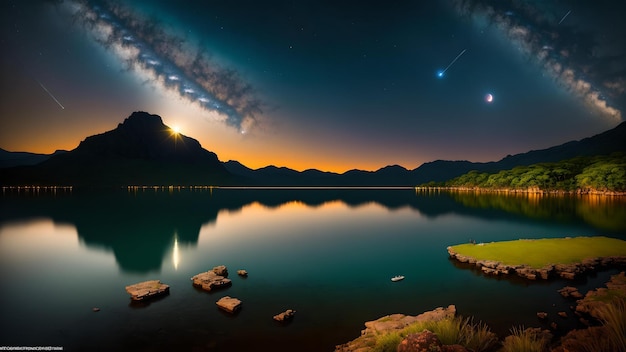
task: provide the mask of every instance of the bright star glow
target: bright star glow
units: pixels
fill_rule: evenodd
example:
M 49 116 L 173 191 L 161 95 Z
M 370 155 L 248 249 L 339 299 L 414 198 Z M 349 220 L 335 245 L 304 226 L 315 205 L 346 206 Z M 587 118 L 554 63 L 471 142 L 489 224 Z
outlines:
M 172 127 L 172 131 L 174 134 L 178 134 L 182 131 L 180 131 L 180 127 L 178 126 L 174 126 Z

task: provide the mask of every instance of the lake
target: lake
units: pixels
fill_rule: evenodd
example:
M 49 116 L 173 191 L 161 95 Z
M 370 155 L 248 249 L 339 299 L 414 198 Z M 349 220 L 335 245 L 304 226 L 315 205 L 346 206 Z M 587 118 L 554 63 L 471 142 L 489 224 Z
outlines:
M 512 239 L 603 235 L 626 240 L 626 201 L 622 198 L 582 196 L 551 196 L 429 192 L 401 189 L 168 189 L 62 190 L 3 190 L 0 203 L 0 346 L 61 346 L 66 350 L 306 351 L 332 351 L 335 346 L 358 337 L 366 322 L 394 312 L 413 315 L 455 303 L 459 314 L 487 322 L 502 338 L 512 326 L 548 326 L 537 319 L 536 312 L 545 310 L 553 317 L 561 310 L 569 312 L 572 302 L 562 298 L 556 291 L 569 284 L 579 287 L 582 292 L 602 285 L 617 269 L 604 270 L 572 282 L 557 279 L 547 282 L 531 282 L 513 278 L 491 278 L 449 260 L 445 247 L 474 240 L 484 242 Z M 154 278 L 170 285 L 170 294 L 145 304 L 132 304 L 124 286 Z M 227 265 L 233 284 L 228 288 L 209 293 L 193 287 L 190 277 L 219 265 Z M 214 303 L 226 294 L 244 301 L 240 312 L 234 316 L 220 311 Z M 280 325 L 271 317 L 289 308 L 298 311 L 290 324 Z M 575 319 L 557 319 L 561 330 L 575 326 Z M 249 271 L 247 279 L 236 276 L 237 268 Z M 394 283 L 389 278 L 400 273 L 407 279 Z

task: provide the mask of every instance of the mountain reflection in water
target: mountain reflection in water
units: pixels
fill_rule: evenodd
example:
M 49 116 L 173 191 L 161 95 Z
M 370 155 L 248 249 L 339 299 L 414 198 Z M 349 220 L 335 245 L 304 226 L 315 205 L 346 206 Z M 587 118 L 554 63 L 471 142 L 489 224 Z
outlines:
M 375 202 L 390 210 L 408 207 L 422 216 L 434 218 L 448 214 L 456 214 L 485 219 L 501 219 L 526 223 L 549 222 L 589 227 L 591 235 L 597 230 L 607 233 L 624 234 L 626 230 L 626 199 L 618 197 L 559 195 L 513 194 L 462 192 L 428 192 L 400 189 L 391 190 L 335 189 L 228 189 L 218 188 L 210 190 L 179 189 L 162 191 L 146 190 L 124 190 L 92 191 L 78 190 L 55 193 L 5 192 L 0 213 L 0 222 L 5 222 L 35 218 L 51 218 L 54 222 L 74 224 L 81 242 L 88 247 L 111 249 L 121 270 L 131 272 L 158 271 L 164 258 L 172 248 L 175 239 L 177 246 L 196 245 L 202 225 L 215 223 L 221 211 L 237 212 L 246 206 L 255 203 L 272 209 L 291 202 L 299 202 L 310 207 L 317 207 L 332 202 L 341 202 L 352 208 Z M 135 254 L 142 251 L 141 258 Z

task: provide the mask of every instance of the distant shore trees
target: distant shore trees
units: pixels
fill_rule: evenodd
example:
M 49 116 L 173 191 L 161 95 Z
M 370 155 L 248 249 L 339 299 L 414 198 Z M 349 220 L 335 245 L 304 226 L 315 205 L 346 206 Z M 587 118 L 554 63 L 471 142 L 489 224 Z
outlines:
M 626 153 L 619 152 L 608 155 L 589 157 L 579 157 L 556 162 L 535 164 L 527 166 L 519 166 L 509 170 L 504 170 L 494 173 L 471 171 L 465 174 L 440 184 L 428 184 L 425 186 L 438 186 L 460 188 L 507 189 L 525 191 L 559 191 L 583 193 L 592 192 L 606 193 L 611 192 L 621 193 L 626 191 Z

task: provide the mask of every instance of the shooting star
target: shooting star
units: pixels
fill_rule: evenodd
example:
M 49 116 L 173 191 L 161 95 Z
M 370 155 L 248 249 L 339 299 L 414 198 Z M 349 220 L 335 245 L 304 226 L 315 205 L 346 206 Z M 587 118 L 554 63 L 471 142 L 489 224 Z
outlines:
M 564 20 L 571 12 L 571 10 L 569 10 L 562 18 L 558 23 L 560 25 Z
M 447 67 L 443 70 L 438 72 L 437 75 L 440 78 L 442 78 L 447 70 L 466 52 L 466 49 L 464 49 L 461 53 L 457 55 Z
M 37 82 L 54 101 L 64 110 L 65 109 L 64 107 L 53 95 L 41 82 L 37 81 Z

